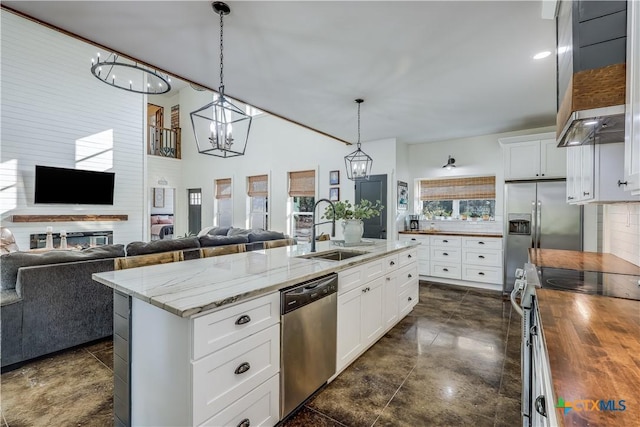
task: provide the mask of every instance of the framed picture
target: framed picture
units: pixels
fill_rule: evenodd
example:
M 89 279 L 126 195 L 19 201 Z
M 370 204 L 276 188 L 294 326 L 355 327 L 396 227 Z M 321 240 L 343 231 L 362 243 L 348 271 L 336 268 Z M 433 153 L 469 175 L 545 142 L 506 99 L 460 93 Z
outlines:
M 164 207 L 164 188 L 154 188 L 153 191 L 153 207 L 157 207 L 161 208 Z
M 329 199 L 331 201 L 339 201 L 340 199 L 339 194 L 339 190 L 341 190 L 337 187 L 333 188 L 330 188 Z
M 409 198 L 408 189 L 408 185 L 406 182 L 398 181 L 398 207 L 397 205 L 398 210 L 407 210 L 408 208 L 408 196 Z
M 340 182 L 340 177 L 339 170 L 333 170 L 335 171 L 330 171 L 330 185 L 338 185 Z

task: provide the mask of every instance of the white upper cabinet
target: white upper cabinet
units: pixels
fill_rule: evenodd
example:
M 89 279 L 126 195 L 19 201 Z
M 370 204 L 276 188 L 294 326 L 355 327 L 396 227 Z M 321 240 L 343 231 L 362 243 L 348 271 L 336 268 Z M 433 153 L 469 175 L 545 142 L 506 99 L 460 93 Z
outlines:
M 556 178 L 564 178 L 566 174 L 566 149 L 557 147 L 555 132 L 498 139 L 503 149 L 504 168 L 505 180 L 549 179 Z
M 627 75 L 626 82 L 626 106 L 625 129 L 625 144 L 624 167 L 626 185 L 625 189 L 633 194 L 640 194 L 640 3 L 635 1 L 627 1 L 627 48 L 626 71 Z

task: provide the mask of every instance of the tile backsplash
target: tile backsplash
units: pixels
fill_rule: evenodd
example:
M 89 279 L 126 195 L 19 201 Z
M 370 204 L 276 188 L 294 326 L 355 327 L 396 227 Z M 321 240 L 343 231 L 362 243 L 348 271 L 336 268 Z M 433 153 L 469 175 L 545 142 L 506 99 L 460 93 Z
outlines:
M 604 205 L 603 238 L 604 236 L 604 252 L 610 253 L 637 265 L 640 265 L 640 203 L 629 203 L 625 204 L 618 204 Z

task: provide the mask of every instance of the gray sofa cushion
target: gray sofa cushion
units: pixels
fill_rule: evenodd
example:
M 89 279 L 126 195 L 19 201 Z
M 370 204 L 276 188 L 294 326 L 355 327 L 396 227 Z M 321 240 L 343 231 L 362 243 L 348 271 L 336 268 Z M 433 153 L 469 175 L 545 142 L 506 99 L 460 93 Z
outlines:
M 205 235 L 200 237 L 200 245 L 203 247 L 221 246 L 224 245 L 237 244 L 248 243 L 249 241 L 246 235 L 225 236 L 215 235 Z
M 2 266 L 0 273 L 0 284 L 2 290 L 11 289 L 15 289 L 17 279 L 18 271 L 20 267 L 66 263 L 70 262 L 100 259 L 115 258 L 124 256 L 124 245 L 120 244 L 104 245 L 86 249 L 79 251 L 53 251 L 41 253 L 31 252 L 16 252 L 0 255 L 0 262 Z
M 231 227 L 223 227 L 209 226 L 211 227 L 206 227 L 201 230 L 200 231 L 197 235 L 197 237 L 201 237 L 201 236 L 209 234 L 210 235 L 227 235 L 228 232 Z
M 249 242 L 257 242 L 273 240 L 278 240 L 286 238 L 282 232 L 270 231 L 260 231 L 252 230 L 248 235 Z
M 227 231 L 227 236 L 247 235 L 252 232 L 255 231 L 259 231 L 257 230 L 248 229 L 240 228 L 236 228 L 232 227 Z
M 129 243 L 126 248 L 126 252 L 127 256 L 133 256 L 150 254 L 164 252 L 184 250 L 197 248 L 201 247 L 197 236 L 183 238 L 170 240 L 156 240 L 149 242 L 144 242 L 138 241 Z

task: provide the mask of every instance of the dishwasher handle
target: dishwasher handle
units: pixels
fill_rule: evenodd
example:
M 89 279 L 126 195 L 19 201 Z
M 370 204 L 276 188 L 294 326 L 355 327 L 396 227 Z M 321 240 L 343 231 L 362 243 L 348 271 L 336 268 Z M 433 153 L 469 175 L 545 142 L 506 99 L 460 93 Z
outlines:
M 295 287 L 281 292 L 281 314 L 283 315 L 325 297 L 337 292 L 337 274 L 333 274 L 329 276 L 302 283 Z

